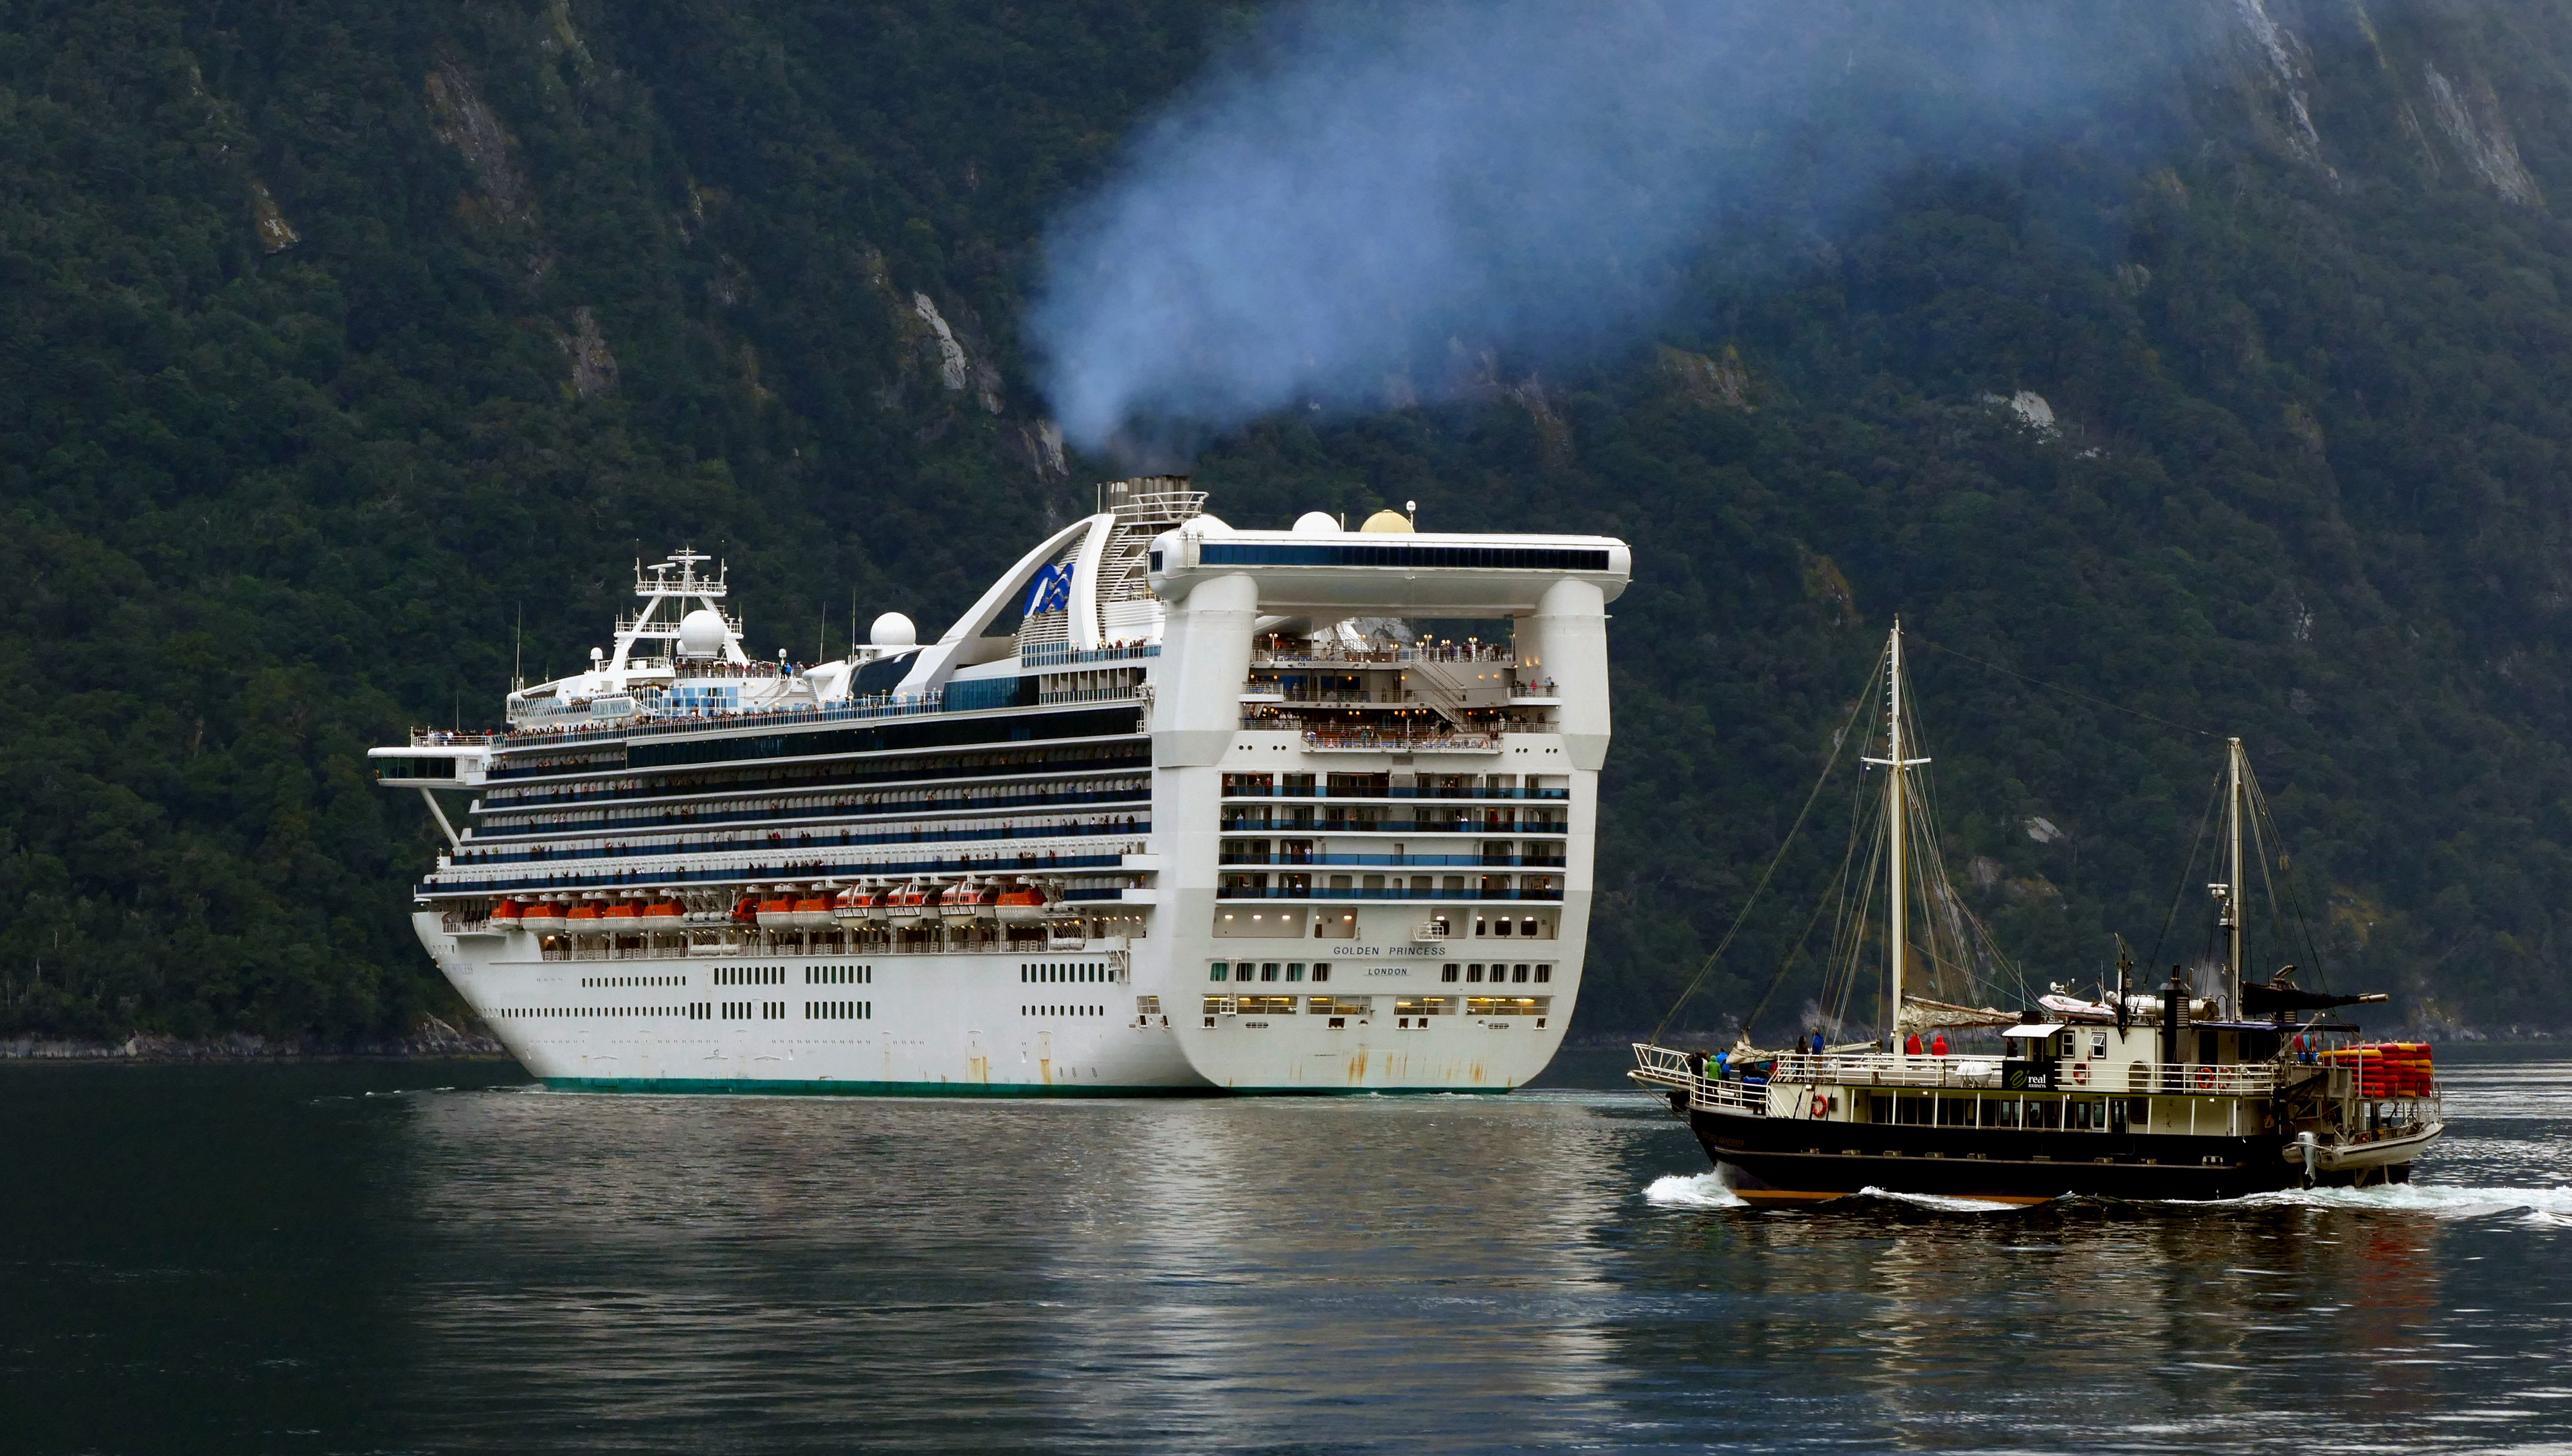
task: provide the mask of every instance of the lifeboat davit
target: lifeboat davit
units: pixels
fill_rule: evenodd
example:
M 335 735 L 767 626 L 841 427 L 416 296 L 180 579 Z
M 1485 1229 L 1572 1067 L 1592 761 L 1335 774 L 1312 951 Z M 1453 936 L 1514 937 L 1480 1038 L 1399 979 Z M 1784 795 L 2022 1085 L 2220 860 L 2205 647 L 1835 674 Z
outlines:
M 488 917 L 491 922 L 504 927 L 515 927 L 521 922 L 524 911 L 522 906 L 512 898 L 504 898 L 493 907 Z
M 990 916 L 990 903 L 1000 897 L 1000 891 L 989 885 L 976 885 L 970 880 L 957 880 L 939 899 L 939 916 L 952 926 L 967 926 L 974 921 L 986 921 Z
M 831 898 L 830 916 L 835 925 L 859 925 L 865 923 L 869 893 L 865 885 L 856 885 L 840 891 Z
M 883 897 L 884 908 L 889 919 L 896 925 L 917 925 L 925 916 L 934 912 L 934 893 L 916 882 L 907 882 Z
M 588 900 L 572 905 L 565 916 L 566 927 L 573 935 L 599 935 L 607 932 L 603 903 L 592 900 Z
M 520 928 L 537 933 L 551 933 L 563 931 L 566 923 L 563 907 L 559 902 L 538 901 L 524 906 L 519 922 Z
M 1000 891 L 992 905 L 995 918 L 1003 924 L 1020 924 L 1040 922 L 1044 918 L 1046 898 L 1042 890 L 1034 885 L 1018 884 Z

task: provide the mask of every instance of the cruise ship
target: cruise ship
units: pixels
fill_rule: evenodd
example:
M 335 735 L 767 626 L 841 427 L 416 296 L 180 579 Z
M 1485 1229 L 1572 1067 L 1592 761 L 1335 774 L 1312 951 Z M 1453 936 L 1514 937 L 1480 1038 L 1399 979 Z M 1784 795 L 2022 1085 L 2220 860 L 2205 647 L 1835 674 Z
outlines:
M 511 690 L 495 732 L 418 731 L 369 755 L 383 787 L 419 791 L 447 843 L 414 893 L 414 929 L 436 964 L 509 1051 L 551 1088 L 595 1091 L 1053 1096 L 1230 1093 L 1505 1092 L 1537 1075 L 1559 1047 L 1581 987 L 1601 767 L 1610 736 L 1605 613 L 1629 580 L 1630 550 L 1610 537 L 1418 532 L 1412 515 L 1382 510 L 1359 526 L 1313 511 L 1286 530 L 1232 529 L 1180 477 L 1103 484 L 1095 512 L 1035 544 L 934 643 L 890 612 L 845 660 L 808 665 L 747 654 L 725 569 L 690 549 L 636 569 L 637 605 L 580 674 Z

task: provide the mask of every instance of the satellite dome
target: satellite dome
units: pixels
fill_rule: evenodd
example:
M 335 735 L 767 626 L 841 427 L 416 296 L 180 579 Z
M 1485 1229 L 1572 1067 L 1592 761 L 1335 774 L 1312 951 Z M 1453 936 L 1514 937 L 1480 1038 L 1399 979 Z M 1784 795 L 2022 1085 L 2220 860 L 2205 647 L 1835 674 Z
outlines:
M 1337 520 L 1328 513 L 1316 510 L 1307 512 L 1298 517 L 1292 528 L 1292 534 L 1298 536 L 1334 536 L 1342 533 L 1342 529 Z
M 1410 519 L 1401 513 L 1390 509 L 1382 509 L 1370 515 L 1360 528 L 1361 533 L 1378 534 L 1412 534 L 1416 530 Z
M 1182 532 L 1205 538 L 1228 537 L 1235 533 L 1229 524 L 1214 515 L 1202 513 L 1183 522 L 1179 528 Z
M 702 607 L 683 616 L 678 629 L 678 655 L 687 658 L 712 658 L 721 656 L 728 638 L 727 625 L 721 615 L 713 609 Z
M 872 645 L 880 649 L 898 649 L 918 646 L 918 631 L 913 621 L 904 614 L 889 612 L 876 619 L 871 627 L 870 638 Z

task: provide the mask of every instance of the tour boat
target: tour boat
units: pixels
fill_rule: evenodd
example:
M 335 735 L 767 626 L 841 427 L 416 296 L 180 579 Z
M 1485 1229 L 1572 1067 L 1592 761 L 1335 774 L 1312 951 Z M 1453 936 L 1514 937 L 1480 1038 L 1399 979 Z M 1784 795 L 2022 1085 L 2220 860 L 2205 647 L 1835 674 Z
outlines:
M 1891 1034 L 1886 1042 L 1718 1052 L 1637 1043 L 1633 1080 L 1665 1093 L 1734 1193 L 1754 1203 L 1824 1201 L 1871 1189 L 2025 1203 L 2072 1195 L 2208 1201 L 2296 1187 L 2398 1183 L 2445 1126 L 2429 1048 L 2423 1043 L 2368 1044 L 2334 1012 L 2384 995 L 2333 995 L 2297 987 L 2291 964 L 2263 981 L 2248 978 L 2251 874 L 2278 845 L 2241 739 L 2229 741 L 2224 772 L 2223 879 L 2210 885 L 2223 953 L 2197 976 L 2177 965 L 2167 986 L 2138 988 L 2122 952 L 2115 986 L 2085 998 L 2060 983 L 2012 1013 L 1938 983 L 1946 997 L 1921 994 L 1915 983 L 1993 960 L 1994 951 L 1948 883 L 1917 770 L 1928 762 L 1906 728 L 1901 628 L 1895 626 L 1882 660 L 1884 753 L 1863 760 L 1884 775 L 1873 860 L 1883 865 L 1880 928 L 1861 906 L 1840 921 L 1851 965 L 1872 946 L 1881 953 Z M 1998 1050 L 1945 1051 L 1945 1031 L 1997 1031 Z

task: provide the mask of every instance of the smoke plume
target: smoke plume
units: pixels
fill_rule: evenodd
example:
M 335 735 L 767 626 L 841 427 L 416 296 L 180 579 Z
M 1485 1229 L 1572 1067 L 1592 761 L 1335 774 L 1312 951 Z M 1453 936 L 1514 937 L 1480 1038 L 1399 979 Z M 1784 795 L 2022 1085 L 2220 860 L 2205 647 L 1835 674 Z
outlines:
M 1730 219 L 1774 228 L 1783 209 L 1808 229 L 1894 171 L 1941 159 L 1972 160 L 2073 126 L 2113 61 L 2131 78 L 2138 51 L 2097 6 L 2010 0 L 1449 0 L 1373 6 L 1325 0 L 1285 10 L 1135 136 L 1103 187 L 1049 230 L 1044 280 L 1030 322 L 1048 396 L 1069 440 L 1090 450 L 1204 434 L 1287 406 L 1376 407 L 1453 391 L 1485 350 L 1536 361 L 1628 340 L 1661 308 Z

